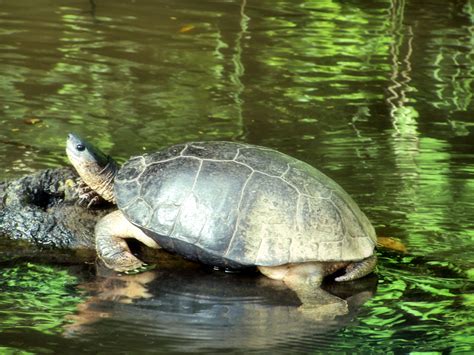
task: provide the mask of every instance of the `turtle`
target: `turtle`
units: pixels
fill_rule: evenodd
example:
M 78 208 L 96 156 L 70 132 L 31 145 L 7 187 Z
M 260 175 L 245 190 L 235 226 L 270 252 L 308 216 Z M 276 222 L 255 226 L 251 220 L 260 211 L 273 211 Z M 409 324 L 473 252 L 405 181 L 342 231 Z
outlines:
M 326 275 L 335 274 L 335 281 L 351 281 L 368 275 L 375 269 L 377 261 L 375 252 L 376 236 L 373 226 L 351 197 L 333 180 L 309 164 L 270 148 L 238 142 L 222 141 L 191 142 L 176 144 L 158 151 L 131 157 L 120 167 L 113 159 L 79 136 L 71 133 L 68 137 L 66 151 L 70 161 L 86 185 L 82 196 L 91 203 L 96 203 L 98 197 L 117 205 L 118 209 L 100 219 L 95 228 L 96 249 L 99 257 L 108 267 L 118 272 L 130 272 L 142 268 L 145 264 L 132 254 L 125 239 L 133 238 L 152 248 L 162 248 L 185 258 L 218 268 L 237 270 L 255 267 L 265 276 L 282 281 L 289 285 L 320 285 Z

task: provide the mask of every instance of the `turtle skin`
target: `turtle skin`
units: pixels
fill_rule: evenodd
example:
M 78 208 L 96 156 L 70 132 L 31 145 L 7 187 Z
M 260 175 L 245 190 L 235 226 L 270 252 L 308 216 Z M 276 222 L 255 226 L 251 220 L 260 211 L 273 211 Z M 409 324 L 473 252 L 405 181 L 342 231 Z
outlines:
M 334 181 L 312 166 L 275 150 L 254 145 L 230 142 L 191 142 L 176 145 L 155 153 L 133 157 L 124 164 L 115 178 L 114 191 L 118 207 L 128 220 L 157 242 L 164 249 L 205 264 L 232 269 L 240 269 L 255 266 L 274 266 L 292 263 L 317 262 L 346 262 L 362 260 L 372 255 L 376 244 L 375 231 L 368 219 L 348 194 Z

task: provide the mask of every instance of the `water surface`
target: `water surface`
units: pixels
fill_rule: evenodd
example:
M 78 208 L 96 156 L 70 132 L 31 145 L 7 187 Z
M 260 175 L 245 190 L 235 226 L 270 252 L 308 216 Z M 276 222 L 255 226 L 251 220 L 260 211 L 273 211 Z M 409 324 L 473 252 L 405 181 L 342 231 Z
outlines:
M 67 165 L 64 149 L 66 132 L 73 131 L 89 138 L 122 162 L 132 155 L 189 140 L 226 139 L 273 147 L 318 167 L 347 190 L 371 219 L 379 234 L 399 237 L 410 249 L 406 256 L 382 251 L 375 284 L 351 285 L 339 292 L 342 298 L 356 300 L 349 314 L 322 323 L 298 314 L 298 300 L 280 285 L 269 284 L 254 275 L 234 275 L 199 269 L 189 275 L 171 268 L 124 281 L 101 275 L 92 266 L 45 263 L 3 256 L 0 272 L 0 350 L 37 352 L 67 348 L 94 351 L 174 352 L 273 351 L 301 353 L 334 351 L 382 352 L 470 352 L 474 343 L 474 228 L 473 60 L 474 12 L 472 2 L 435 0 L 324 1 L 99 1 L 0 0 L 0 178 L 14 178 L 43 168 Z

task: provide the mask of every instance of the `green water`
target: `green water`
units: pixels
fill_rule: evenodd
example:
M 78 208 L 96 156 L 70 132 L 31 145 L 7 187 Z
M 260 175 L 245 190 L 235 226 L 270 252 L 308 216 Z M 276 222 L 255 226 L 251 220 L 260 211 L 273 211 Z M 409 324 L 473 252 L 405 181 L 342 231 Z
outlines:
M 98 273 L 89 265 L 46 264 L 4 257 L 0 266 L 0 349 L 1 353 L 70 351 L 139 353 L 226 352 L 318 353 L 331 352 L 386 353 L 468 353 L 474 351 L 474 115 L 473 92 L 474 68 L 474 4 L 469 1 L 413 1 L 391 0 L 369 1 L 231 1 L 92 1 L 0 0 L 0 179 L 14 178 L 40 169 L 68 164 L 64 151 L 66 133 L 72 131 L 89 138 L 122 162 L 132 155 L 189 140 L 227 139 L 269 146 L 308 162 L 336 180 L 358 203 L 372 221 L 379 234 L 397 237 L 409 247 L 408 255 L 380 252 L 377 276 L 361 285 L 367 297 L 346 316 L 323 322 L 305 319 L 297 310 L 298 304 L 283 288 L 251 275 L 236 275 L 200 270 L 185 276 L 175 270 L 157 271 L 126 280 Z

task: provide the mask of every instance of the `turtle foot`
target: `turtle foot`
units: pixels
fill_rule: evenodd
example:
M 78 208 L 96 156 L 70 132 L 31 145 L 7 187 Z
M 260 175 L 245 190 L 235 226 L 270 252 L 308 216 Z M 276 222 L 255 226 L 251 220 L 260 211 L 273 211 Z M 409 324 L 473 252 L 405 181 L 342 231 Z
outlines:
M 100 256 L 101 259 L 108 268 L 120 273 L 131 275 L 137 274 L 154 269 L 156 265 L 152 264 L 150 265 L 143 262 L 128 251 L 123 251 L 123 252 L 110 256 Z
M 81 180 L 78 184 L 78 195 L 79 199 L 78 201 L 79 205 L 84 206 L 85 206 L 89 209 L 90 208 L 101 203 L 102 199 L 99 195 L 86 184 Z
M 130 273 L 137 273 L 142 272 L 147 270 L 147 264 L 146 264 L 127 251 L 123 251 L 110 255 L 99 255 L 101 259 L 107 267 L 117 272 Z
M 139 228 L 133 225 L 128 221 L 119 209 L 103 217 L 97 224 L 95 229 L 96 239 L 96 249 L 99 256 L 108 268 L 118 272 L 137 273 L 145 271 L 149 269 L 148 265 L 133 255 L 127 243 L 125 238 L 133 238 L 140 241 L 152 241 L 151 238 L 147 237 Z

